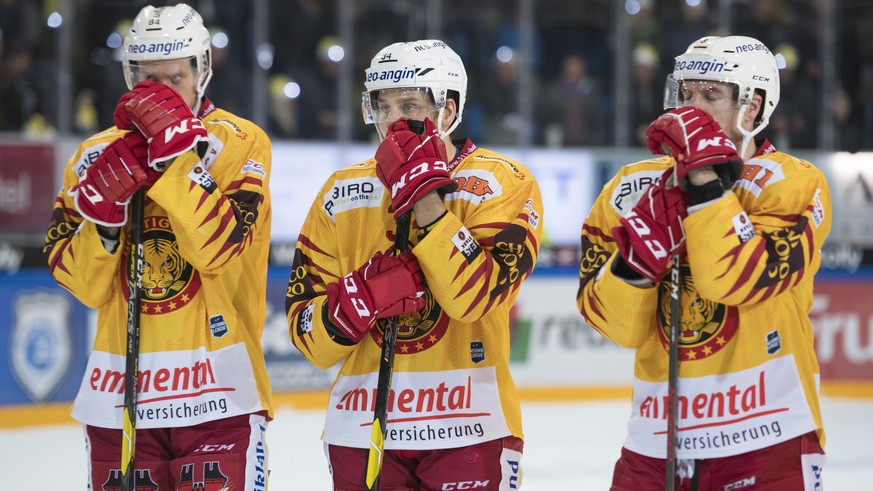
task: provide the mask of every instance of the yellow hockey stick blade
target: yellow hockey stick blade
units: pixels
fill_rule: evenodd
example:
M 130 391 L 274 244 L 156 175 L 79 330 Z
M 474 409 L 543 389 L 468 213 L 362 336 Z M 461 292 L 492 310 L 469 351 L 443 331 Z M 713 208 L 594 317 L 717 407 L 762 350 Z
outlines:
M 375 483 L 378 478 L 381 471 L 384 446 L 384 442 L 382 428 L 379 419 L 374 419 L 371 436 L 370 451 L 368 457 L 366 480 L 367 489 L 373 489 Z
M 123 475 L 126 472 L 133 457 L 135 446 L 135 431 L 128 411 L 125 407 L 123 417 L 123 440 L 121 463 L 121 469 Z

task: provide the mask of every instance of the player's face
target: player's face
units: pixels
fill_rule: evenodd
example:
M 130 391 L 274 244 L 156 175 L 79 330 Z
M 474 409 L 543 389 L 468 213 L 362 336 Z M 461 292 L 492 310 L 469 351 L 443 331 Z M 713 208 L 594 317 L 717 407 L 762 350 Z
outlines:
M 401 118 L 420 120 L 427 118 L 436 123 L 438 112 L 426 89 L 415 88 L 411 89 L 401 88 L 403 89 L 387 89 L 379 91 L 378 97 L 373 103 L 373 111 L 380 134 L 385 134 L 390 125 Z
M 198 74 L 196 69 L 192 65 L 191 58 L 183 58 L 181 59 L 154 61 L 139 61 L 135 67 L 131 67 L 134 84 L 146 80 L 165 84 L 177 92 L 193 110 L 197 101 Z
M 727 135 L 732 137 L 736 131 L 736 119 L 739 107 L 735 98 L 733 85 L 724 83 L 699 80 L 687 80 L 682 82 L 679 88 L 679 100 L 682 106 L 692 106 L 703 110 L 709 113 Z

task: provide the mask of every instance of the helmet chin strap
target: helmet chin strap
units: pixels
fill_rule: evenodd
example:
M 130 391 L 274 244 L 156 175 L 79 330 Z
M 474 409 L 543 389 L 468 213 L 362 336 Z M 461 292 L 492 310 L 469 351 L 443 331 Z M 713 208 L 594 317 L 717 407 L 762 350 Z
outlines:
M 742 123 L 743 117 L 750 104 L 741 105 L 737 115 L 736 124 L 736 129 L 743 135 L 741 147 L 739 154 L 742 159 L 746 160 L 746 152 L 750 143 L 756 135 L 766 127 L 768 122 L 767 120 L 762 121 L 758 126 L 751 131 L 749 131 L 742 127 Z
M 452 133 L 456 129 L 459 124 L 461 120 L 460 116 L 456 116 L 452 124 L 449 128 L 444 131 L 441 128 L 443 112 L 444 112 L 444 107 L 438 110 L 438 120 L 436 123 L 437 129 L 441 138 L 446 137 Z
M 441 107 L 443 108 L 438 109 L 436 125 L 438 132 L 438 137 L 442 138 L 448 135 L 453 128 L 448 129 L 450 130 L 443 131 L 442 126 L 442 121 L 445 107 Z
M 202 81 L 198 83 L 197 90 L 197 100 L 195 106 L 192 110 L 196 116 L 198 114 L 202 105 L 203 100 L 206 87 L 211 79 L 213 74 L 211 68 L 203 77 Z

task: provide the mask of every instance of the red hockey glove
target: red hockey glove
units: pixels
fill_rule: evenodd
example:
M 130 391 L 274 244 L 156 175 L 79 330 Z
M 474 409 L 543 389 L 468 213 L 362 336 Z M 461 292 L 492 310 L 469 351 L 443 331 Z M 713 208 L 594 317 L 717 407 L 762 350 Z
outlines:
M 621 218 L 621 226 L 612 228 L 612 232 L 622 256 L 629 266 L 653 283 L 657 283 L 666 273 L 669 259 L 685 251 L 685 236 L 682 221 L 687 215 L 684 195 L 679 187 L 666 188 L 665 184 L 673 170 L 668 170 L 657 184 L 652 184 L 637 204 L 626 216 Z
M 377 174 L 381 182 L 391 193 L 391 204 L 388 210 L 394 212 L 395 219 L 412 208 L 413 204 L 432 191 L 453 192 L 457 186 L 448 171 L 445 147 L 434 124 L 428 119 L 421 121 L 404 119 L 394 122 L 376 152 Z
M 128 114 L 126 105 L 133 97 L 140 92 L 135 89 L 124 93 L 118 100 L 113 115 L 114 123 L 117 128 L 127 130 L 136 129 L 132 127 L 130 118 Z
M 411 313 L 419 310 L 425 306 L 424 289 L 424 276 L 414 255 L 408 252 L 396 256 L 386 255 L 378 252 L 369 261 L 358 269 L 341 278 L 339 283 L 331 283 L 327 285 L 329 311 L 334 324 L 351 340 L 357 343 L 375 324 L 376 319 Z
M 649 148 L 654 154 L 671 154 L 677 160 L 677 181 L 685 187 L 688 172 L 706 166 L 712 166 L 721 179 L 724 188 L 729 189 L 739 176 L 742 169 L 742 162 L 733 143 L 708 113 L 695 107 L 688 106 L 670 110 L 650 124 L 646 132 L 646 141 Z
M 200 119 L 196 118 L 188 104 L 178 93 L 164 84 L 146 81 L 137 84 L 132 91 L 120 98 L 114 116 L 116 126 L 122 127 L 135 125 L 148 140 L 148 164 L 156 169 L 162 170 L 166 162 L 204 142 L 204 147 L 196 149 L 203 156 L 208 149 L 209 142 L 206 131 Z
M 74 196 L 75 205 L 83 217 L 98 224 L 111 227 L 118 227 L 127 222 L 127 204 L 135 191 L 141 187 L 149 187 L 162 175 L 146 166 L 146 141 L 138 132 L 129 132 L 121 138 L 115 140 L 105 148 L 92 165 L 88 167 L 79 182 L 71 191 Z

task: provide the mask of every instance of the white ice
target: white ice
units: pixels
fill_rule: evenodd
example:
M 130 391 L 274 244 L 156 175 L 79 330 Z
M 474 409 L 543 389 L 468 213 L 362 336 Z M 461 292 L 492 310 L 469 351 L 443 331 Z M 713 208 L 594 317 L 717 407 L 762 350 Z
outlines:
M 523 462 L 524 473 L 523 490 L 528 491 L 582 490 L 608 490 L 614 463 L 624 439 L 626 421 L 630 407 L 628 402 L 609 401 L 605 402 L 544 403 L 524 403 L 523 414 L 526 437 Z M 86 463 L 81 426 L 71 424 L 58 426 L 36 427 L 0 431 L 0 460 L 2 471 L 0 489 L 17 490 L 27 489 L 60 491 L 85 489 Z M 828 438 L 824 483 L 827 491 L 873 490 L 873 401 L 827 398 L 822 402 Z M 331 490 L 327 467 L 319 438 L 324 412 L 280 409 L 267 432 L 271 468 L 270 487 L 272 491 L 299 490 Z

